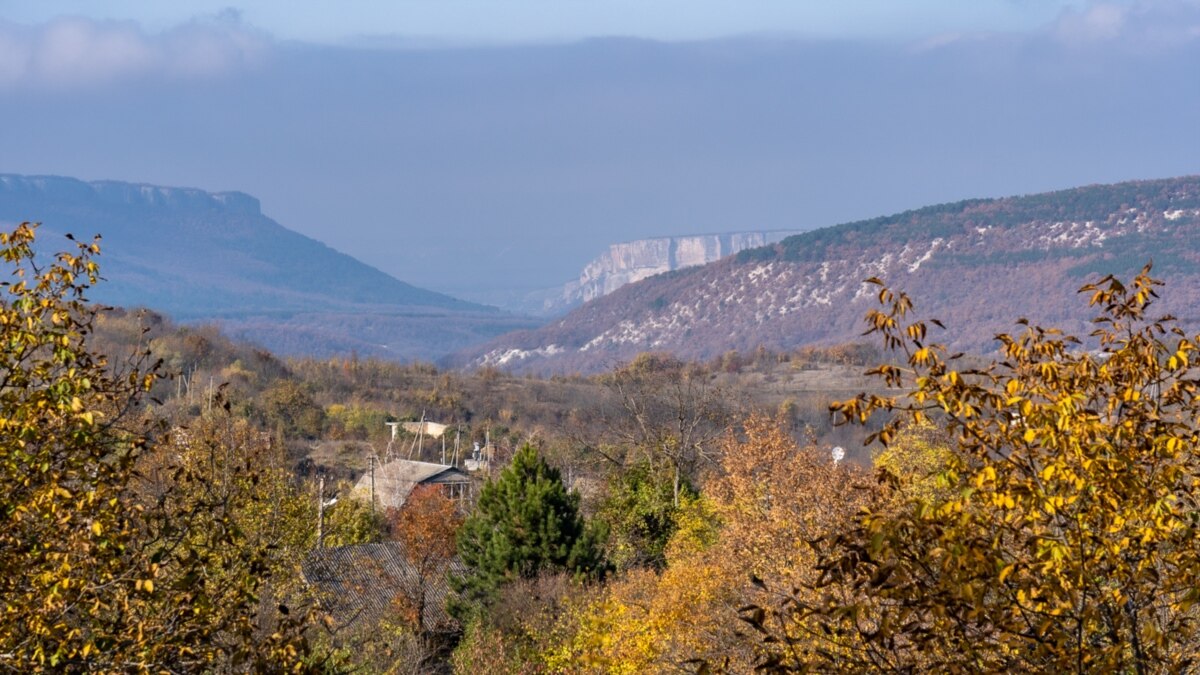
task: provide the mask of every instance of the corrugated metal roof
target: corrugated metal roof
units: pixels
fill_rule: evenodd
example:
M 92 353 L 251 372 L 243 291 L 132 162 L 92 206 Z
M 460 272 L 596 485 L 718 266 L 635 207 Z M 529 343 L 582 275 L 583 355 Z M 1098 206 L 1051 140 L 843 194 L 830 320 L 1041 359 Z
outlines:
M 446 465 L 408 460 L 395 460 L 375 468 L 374 485 L 376 500 L 385 508 L 398 508 L 402 506 L 413 489 L 420 484 L 466 483 L 470 482 L 470 476 L 456 467 Z M 368 472 L 363 474 L 355 484 L 354 492 L 357 496 L 369 498 L 371 487 L 371 476 Z
M 305 580 L 316 588 L 322 606 L 340 626 L 370 626 L 396 611 L 395 601 L 398 595 L 415 593 L 421 586 L 419 575 L 406 558 L 403 545 L 394 541 L 376 543 L 313 549 L 303 563 L 302 570 Z M 461 563 L 454 561 L 429 575 L 424 584 L 426 606 L 422 619 L 423 627 L 432 633 L 454 630 L 458 625 L 446 611 L 446 602 L 450 592 L 446 577 L 447 570 L 462 571 Z

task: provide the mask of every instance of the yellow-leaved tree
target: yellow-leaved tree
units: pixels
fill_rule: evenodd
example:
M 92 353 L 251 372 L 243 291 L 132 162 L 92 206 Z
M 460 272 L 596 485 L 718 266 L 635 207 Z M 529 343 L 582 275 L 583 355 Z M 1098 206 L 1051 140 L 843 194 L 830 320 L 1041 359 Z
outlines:
M 836 465 L 828 451 L 790 438 L 779 422 L 763 416 L 750 416 L 739 434 L 729 433 L 722 442 L 719 472 L 704 484 L 703 497 L 684 500 L 676 530 L 667 547 L 667 566 L 661 573 L 638 569 L 608 584 L 576 617 L 573 633 L 549 664 L 563 671 L 635 673 L 694 669 L 701 664 L 744 673 L 770 654 L 735 624 L 739 609 L 753 602 L 775 601 L 768 588 L 808 588 L 817 582 L 816 557 L 805 542 L 837 532 L 865 500 L 863 473 L 853 467 Z M 816 629 L 807 619 L 789 616 L 780 621 L 764 615 L 763 620 L 790 639 Z
M 66 672 L 309 671 L 322 667 L 305 637 L 306 614 L 282 605 L 291 598 L 277 573 L 287 566 L 280 552 L 304 537 L 288 530 L 285 510 L 295 505 L 280 467 L 248 463 L 247 448 L 259 438 L 243 426 L 207 422 L 167 443 L 145 404 L 157 370 L 144 353 L 116 363 L 90 348 L 89 339 L 98 309 L 86 302 L 85 291 L 98 280 L 98 242 L 82 243 L 48 261 L 34 255 L 35 226 L 27 223 L 0 234 L 0 255 L 10 276 L 0 284 L 0 503 L 0 672 Z
M 1198 340 L 1185 334 L 1170 317 L 1149 316 L 1158 285 L 1147 267 L 1128 284 L 1110 276 L 1080 289 L 1100 309 L 1090 343 L 1026 323 L 1018 335 L 997 335 L 1003 358 L 983 369 L 959 369 L 943 347 L 927 341 L 927 323 L 913 317 L 911 299 L 878 283 L 882 309 L 868 314 L 870 328 L 904 356 L 904 365 L 883 365 L 874 371 L 903 394 L 895 396 L 862 395 L 833 407 L 844 420 L 862 423 L 880 411 L 894 415 L 877 437 L 886 444 L 895 440 L 899 424 L 934 422 L 953 439 L 935 492 L 912 492 L 904 509 L 881 501 L 863 512 L 845 533 L 816 542 L 820 554 L 818 596 L 797 592 L 784 604 L 747 611 L 747 618 L 769 636 L 765 670 L 786 672 L 808 669 L 771 627 L 770 617 L 817 622 L 822 628 L 804 639 L 810 652 L 822 654 L 825 667 L 854 670 L 961 672 L 1186 672 L 1197 668 L 1200 543 L 1199 379 L 1191 364 Z

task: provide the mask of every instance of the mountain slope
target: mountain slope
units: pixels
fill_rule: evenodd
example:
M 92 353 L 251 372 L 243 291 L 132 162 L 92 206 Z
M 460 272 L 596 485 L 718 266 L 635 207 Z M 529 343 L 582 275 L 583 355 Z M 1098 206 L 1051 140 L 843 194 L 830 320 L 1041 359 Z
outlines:
M 503 337 L 459 356 L 458 362 L 548 372 L 601 369 L 644 350 L 663 350 L 694 358 L 708 358 L 730 349 L 788 348 L 801 344 L 855 341 L 863 331 L 862 316 L 875 300 L 864 278 L 875 276 L 910 292 L 922 314 L 942 319 L 951 330 L 938 338 L 957 348 L 981 351 L 992 349 L 994 333 L 1012 328 L 1011 320 L 1021 316 L 1086 334 L 1091 311 L 1075 295 L 1076 289 L 1097 273 L 1129 274 L 1153 259 L 1156 275 L 1169 282 L 1159 309 L 1172 312 L 1190 326 L 1200 322 L 1194 307 L 1200 298 L 1200 176 L 1087 187 L 1030 196 L 962 201 L 808 232 L 710 264 L 652 277 L 593 301 L 544 328 Z
M 230 331 L 286 353 L 324 354 L 352 351 L 399 358 L 431 358 L 530 322 L 481 306 L 407 284 L 281 225 L 262 214 L 257 199 L 238 192 L 219 193 L 108 181 L 86 182 L 64 177 L 0 175 L 0 222 L 41 221 L 42 251 L 62 249 L 58 236 L 69 232 L 84 240 L 102 234 L 101 273 L 106 280 L 93 291 L 92 300 L 123 306 L 147 306 L 183 320 L 218 320 Z M 442 321 L 455 327 L 450 338 L 442 329 L 425 336 L 413 326 L 433 326 Z M 349 327 L 348 313 L 373 317 L 368 326 Z M 403 325 L 397 340 L 386 339 Z

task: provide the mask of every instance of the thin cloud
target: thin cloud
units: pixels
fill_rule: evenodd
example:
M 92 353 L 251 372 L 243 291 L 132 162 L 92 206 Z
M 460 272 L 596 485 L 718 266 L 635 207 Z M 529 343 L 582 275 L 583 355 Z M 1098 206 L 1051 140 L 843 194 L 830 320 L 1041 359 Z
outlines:
M 147 34 L 137 23 L 125 21 L 99 21 L 78 17 L 64 17 L 33 26 L 0 22 L 0 87 L 35 86 L 54 88 L 74 88 L 102 85 L 122 80 L 151 77 L 170 79 L 215 77 L 257 65 L 267 56 L 271 43 L 268 36 L 243 24 L 236 12 L 225 12 L 216 16 L 197 19 L 158 34 Z
M 1051 33 L 1057 40 L 1072 46 L 1119 43 L 1133 48 L 1159 48 L 1176 46 L 1200 38 L 1200 0 L 1141 0 L 1133 3 L 1094 0 L 1080 9 L 1070 8 L 1061 14 L 1051 28 Z
M 1200 42 L 1200 0 L 1091 0 L 1082 6 L 1065 8 L 1053 21 L 1030 31 L 995 31 L 953 32 L 934 35 L 913 43 L 909 49 L 916 53 L 974 45 L 984 46 L 1025 41 L 1047 42 L 1073 49 L 1097 48 L 1133 53 L 1152 53 Z M 1026 0 L 1009 0 L 1016 5 Z

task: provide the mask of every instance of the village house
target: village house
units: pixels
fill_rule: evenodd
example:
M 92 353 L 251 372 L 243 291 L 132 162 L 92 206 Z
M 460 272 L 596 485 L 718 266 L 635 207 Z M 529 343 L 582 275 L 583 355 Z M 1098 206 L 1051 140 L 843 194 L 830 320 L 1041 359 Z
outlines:
M 469 501 L 472 496 L 471 478 L 467 473 L 451 465 L 399 459 L 373 468 L 362 475 L 357 482 L 353 492 L 356 497 L 371 501 L 385 509 L 397 509 L 402 507 L 411 492 L 418 486 L 438 485 L 447 497 L 459 502 Z

